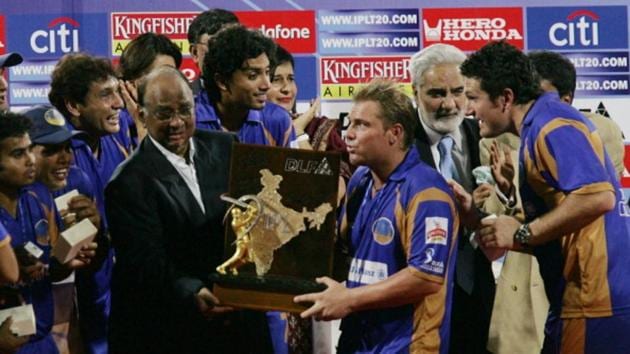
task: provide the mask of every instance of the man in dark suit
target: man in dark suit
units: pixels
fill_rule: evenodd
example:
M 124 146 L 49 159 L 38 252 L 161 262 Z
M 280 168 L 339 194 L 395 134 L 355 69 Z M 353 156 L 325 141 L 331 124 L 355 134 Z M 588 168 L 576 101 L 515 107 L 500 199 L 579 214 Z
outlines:
M 418 109 L 420 124 L 416 134 L 415 143 L 423 161 L 439 170 L 446 179 L 453 179 L 470 192 L 477 186 L 471 171 L 479 165 L 479 126 L 475 120 L 465 119 L 467 100 L 464 94 L 464 79 L 459 70 L 459 66 L 466 58 L 465 54 L 453 46 L 442 44 L 434 44 L 415 54 L 411 59 L 410 70 L 413 82 L 414 95 Z M 487 353 L 486 346 L 495 288 L 490 262 L 479 249 L 474 250 L 469 241 L 469 232 L 464 231 L 459 241 L 452 311 L 450 353 Z
M 106 211 L 109 219 L 112 241 L 117 257 L 113 278 L 110 353 L 216 353 L 227 352 L 250 353 L 267 352 L 270 345 L 263 314 L 257 316 L 222 306 L 203 281 L 222 260 L 224 237 L 222 218 L 226 209 L 219 196 L 228 189 L 228 176 L 231 146 L 235 139 L 230 134 L 195 131 L 193 95 L 184 77 L 174 68 L 162 67 L 153 72 L 140 84 L 138 92 L 141 119 L 147 128 L 148 135 L 139 148 L 115 173 L 106 190 Z

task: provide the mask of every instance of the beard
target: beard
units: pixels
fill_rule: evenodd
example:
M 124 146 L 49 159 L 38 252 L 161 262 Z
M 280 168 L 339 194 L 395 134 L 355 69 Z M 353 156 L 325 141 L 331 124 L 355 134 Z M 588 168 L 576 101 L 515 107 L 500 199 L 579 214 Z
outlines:
M 423 106 L 424 105 L 419 105 L 419 110 L 420 119 L 429 127 L 435 131 L 443 135 L 453 133 L 460 125 L 465 117 L 463 111 L 458 111 L 446 112 L 442 110 L 439 110 L 435 112 L 427 112 Z

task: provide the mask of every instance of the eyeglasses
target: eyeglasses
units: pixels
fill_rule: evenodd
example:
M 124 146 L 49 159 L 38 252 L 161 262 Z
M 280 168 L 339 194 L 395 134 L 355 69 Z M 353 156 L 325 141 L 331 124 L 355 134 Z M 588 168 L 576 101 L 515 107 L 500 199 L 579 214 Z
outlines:
M 161 122 L 169 122 L 176 116 L 183 120 L 190 120 L 193 115 L 193 107 L 186 107 L 179 110 L 175 110 L 168 108 L 158 108 L 157 110 L 153 111 L 151 116 L 155 118 Z

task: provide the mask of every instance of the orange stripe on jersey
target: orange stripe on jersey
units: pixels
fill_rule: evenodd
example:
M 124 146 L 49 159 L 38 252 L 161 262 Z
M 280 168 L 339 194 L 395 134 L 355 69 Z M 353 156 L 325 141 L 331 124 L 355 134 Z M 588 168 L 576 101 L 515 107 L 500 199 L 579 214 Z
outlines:
M 612 315 L 612 305 L 610 295 L 610 287 L 608 282 L 607 269 L 608 261 L 606 232 L 605 227 L 605 217 L 601 216 L 593 222 L 579 230 L 579 232 L 566 236 L 562 240 L 563 249 L 566 253 L 563 274 L 566 281 L 566 287 L 563 296 L 562 318 L 583 317 L 599 317 Z
M 444 318 L 446 307 L 446 297 L 450 281 L 447 272 L 444 279 L 440 279 L 441 286 L 438 292 L 427 296 L 414 307 L 413 329 L 409 353 L 439 353 L 441 340 L 439 330 Z M 449 261 L 454 261 L 452 256 L 457 244 L 457 238 L 459 227 L 459 218 L 453 201 L 447 193 L 437 188 L 428 188 L 416 194 L 409 203 L 407 213 L 405 214 L 398 196 L 395 210 L 396 222 L 401 232 L 401 240 L 403 248 L 409 257 L 411 242 L 410 236 L 416 231 L 407 229 L 413 226 L 418 209 L 423 201 L 441 201 L 448 204 L 454 217 L 449 254 Z M 410 269 L 413 275 L 434 282 L 439 278 L 419 271 Z
M 288 128 L 283 135 L 283 145 L 281 146 L 288 146 L 289 142 L 289 140 L 292 130 L 292 124 L 290 124 Z
M 560 354 L 580 354 L 585 352 L 586 321 L 587 320 L 582 318 L 580 319 L 571 319 L 563 320 L 563 326 L 561 343 Z
M 549 171 L 555 180 L 559 180 L 557 166 L 554 158 L 549 151 L 548 147 L 545 140 L 548 134 L 559 128 L 570 126 L 583 133 L 590 143 L 599 159 L 601 164 L 605 165 L 604 151 L 602 142 L 598 135 L 590 132 L 589 128 L 584 123 L 574 120 L 562 118 L 555 118 L 545 125 L 541 130 L 534 145 L 535 149 L 536 161 L 538 162 L 537 169 L 540 171 Z
M 273 136 L 263 125 L 263 132 L 269 143 L 268 147 L 269 146 L 277 146 L 277 143 L 273 137 Z
M 9 236 L 7 236 L 4 240 L 0 241 L 0 248 L 1 248 L 9 244 L 10 244 L 11 240 L 11 237 Z

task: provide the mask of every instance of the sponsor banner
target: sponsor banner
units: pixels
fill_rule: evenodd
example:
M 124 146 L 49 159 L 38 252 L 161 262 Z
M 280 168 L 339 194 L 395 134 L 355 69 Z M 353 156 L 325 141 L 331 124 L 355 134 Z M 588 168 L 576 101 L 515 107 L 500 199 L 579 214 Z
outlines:
M 630 75 L 577 75 L 575 96 L 585 97 L 588 96 L 605 96 L 630 95 Z
M 436 9 L 422 9 L 423 22 L 422 29 L 423 47 L 436 43 L 451 44 L 465 51 L 474 51 L 491 41 L 504 40 L 522 50 L 524 45 L 523 34 L 523 13 L 522 8 L 440 8 Z
M 58 61 L 56 60 L 36 61 L 28 60 L 24 60 L 21 64 L 8 68 L 10 82 L 49 82 L 51 79 L 51 75 Z
M 315 11 L 307 11 L 252 11 L 236 12 L 239 21 L 248 27 L 258 29 L 267 36 L 274 39 L 274 41 L 292 53 L 316 53 Z
M 607 49 L 628 48 L 628 29 L 627 6 L 590 6 L 588 7 L 532 7 L 527 9 L 528 41 L 528 49 Z
M 630 70 L 629 61 L 629 55 L 627 51 L 625 52 L 566 52 L 561 54 L 569 59 L 575 67 L 578 74 L 586 73 L 607 72 L 627 72 Z
M 317 90 L 317 62 L 315 56 L 295 56 L 294 59 L 295 67 L 294 65 L 295 78 L 298 88 L 297 101 L 309 101 L 318 97 Z
M 320 54 L 375 54 L 398 53 L 402 52 L 407 53 L 411 53 L 419 51 L 420 47 L 419 33 L 409 32 L 355 33 L 333 33 L 321 32 L 319 39 L 319 50 Z
M 0 15 L 0 54 L 4 54 L 7 50 L 6 45 L 6 34 L 5 23 L 5 19 L 3 15 Z
M 183 55 L 189 55 L 189 44 L 187 38 L 188 27 L 198 12 L 144 12 L 140 13 L 126 12 L 113 12 L 111 15 L 111 28 L 110 32 L 111 40 L 112 55 L 119 56 L 129 42 L 141 34 L 148 32 L 153 32 L 165 35 L 171 39 L 180 49 Z
M 320 97 L 324 100 L 351 100 L 354 95 L 362 88 L 367 85 L 367 82 L 363 83 L 351 84 L 321 84 Z M 411 83 L 400 83 L 399 88 L 410 97 L 414 96 L 413 95 L 413 89 Z
M 47 83 L 40 83 L 36 84 L 30 83 L 11 83 L 9 90 L 10 91 L 9 100 L 12 106 L 17 105 L 25 105 L 23 106 L 42 104 L 48 104 L 48 94 L 51 86 Z
M 403 91 L 412 97 L 413 91 L 411 85 L 411 78 L 408 70 L 410 59 L 408 56 L 356 57 L 347 56 L 349 57 L 324 57 L 320 58 L 320 79 L 321 83 L 320 92 L 320 97 L 325 100 L 349 100 L 364 86 L 373 78 L 387 78 L 400 82 L 400 86 Z
M 384 56 L 382 57 L 321 57 L 320 62 L 320 72 L 322 84 L 337 84 L 360 83 L 366 83 L 374 78 L 388 78 L 405 83 L 411 83 L 411 78 L 409 72 L 410 57 L 406 56 Z
M 95 40 L 94 35 L 102 32 L 107 26 L 107 16 L 103 14 L 86 14 L 76 13 L 71 15 L 67 14 L 51 15 L 14 15 L 7 19 L 7 26 L 11 29 L 8 40 L 11 50 L 21 53 L 25 59 L 29 58 L 38 59 L 49 59 L 58 58 L 68 53 L 75 52 L 84 52 L 94 55 L 106 56 L 108 52 L 107 41 Z
M 384 9 L 380 10 L 322 10 L 318 11 L 318 27 L 319 31 L 340 32 L 361 32 L 376 31 L 399 30 L 418 30 L 420 23 L 420 18 L 418 9 L 394 9 L 388 10 Z

